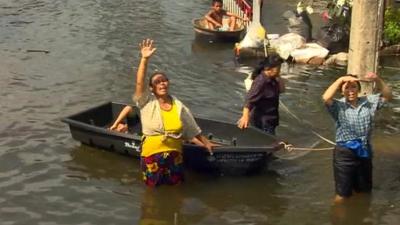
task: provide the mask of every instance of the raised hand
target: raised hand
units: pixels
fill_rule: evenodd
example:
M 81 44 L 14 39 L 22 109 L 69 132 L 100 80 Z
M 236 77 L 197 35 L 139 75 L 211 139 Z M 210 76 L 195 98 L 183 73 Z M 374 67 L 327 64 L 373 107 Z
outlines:
M 343 84 L 342 89 L 342 90 L 346 89 L 350 82 L 351 83 L 355 82 L 360 81 L 360 79 L 356 77 L 347 75 L 345 76 L 344 76 L 340 78 Z
M 153 45 L 153 43 L 154 41 L 150 39 L 144 39 L 139 45 L 142 57 L 145 58 L 150 58 L 156 50 L 156 49 Z
M 375 81 L 380 78 L 378 76 L 376 73 L 371 72 L 367 72 L 367 73 L 364 78 L 368 80 L 369 81 Z
M 153 55 L 156 50 L 153 45 L 153 40 L 149 39 L 145 39 L 139 44 L 141 55 L 141 57 L 136 77 L 136 81 L 134 97 L 136 100 L 134 101 L 137 101 L 142 96 L 145 91 L 145 87 L 144 82 L 146 74 L 147 69 L 148 59 Z

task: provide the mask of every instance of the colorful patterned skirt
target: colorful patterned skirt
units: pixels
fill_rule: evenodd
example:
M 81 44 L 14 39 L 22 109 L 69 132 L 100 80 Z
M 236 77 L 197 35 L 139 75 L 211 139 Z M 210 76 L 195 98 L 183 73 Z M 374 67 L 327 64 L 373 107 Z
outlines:
M 146 185 L 152 187 L 164 184 L 173 185 L 181 183 L 184 179 L 183 166 L 183 160 L 182 153 L 177 151 L 171 151 L 167 152 L 163 152 L 154 154 L 147 157 L 141 157 L 141 166 L 143 175 L 143 179 Z

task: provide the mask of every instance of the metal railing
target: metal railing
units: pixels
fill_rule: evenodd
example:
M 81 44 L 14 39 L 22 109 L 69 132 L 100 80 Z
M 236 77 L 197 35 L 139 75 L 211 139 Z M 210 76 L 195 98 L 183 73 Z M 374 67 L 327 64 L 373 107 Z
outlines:
M 233 13 L 243 18 L 246 16 L 249 20 L 250 21 L 245 22 L 245 26 L 247 27 L 252 19 L 252 7 L 248 0 L 224 0 L 223 3 L 223 8 L 229 12 Z

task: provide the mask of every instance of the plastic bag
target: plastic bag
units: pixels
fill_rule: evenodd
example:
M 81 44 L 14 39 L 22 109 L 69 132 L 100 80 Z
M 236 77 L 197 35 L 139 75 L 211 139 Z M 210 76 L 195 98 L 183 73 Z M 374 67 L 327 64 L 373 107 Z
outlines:
M 292 11 L 288 10 L 282 16 L 288 20 L 288 26 L 287 26 L 289 33 L 295 33 L 300 35 L 306 39 L 306 41 L 311 41 L 312 39 L 312 24 L 308 14 L 305 10 L 299 13 Z
M 317 37 L 318 43 L 325 48 L 329 50 L 332 54 L 340 52 L 348 52 L 350 33 L 350 28 L 345 24 L 341 25 L 334 22 L 326 26 L 322 27 L 321 27 L 320 31 Z
M 241 42 L 239 44 L 240 48 L 256 48 L 263 47 L 264 42 L 266 34 L 266 30 L 265 29 L 260 23 L 254 22 L 249 27 L 245 36 Z

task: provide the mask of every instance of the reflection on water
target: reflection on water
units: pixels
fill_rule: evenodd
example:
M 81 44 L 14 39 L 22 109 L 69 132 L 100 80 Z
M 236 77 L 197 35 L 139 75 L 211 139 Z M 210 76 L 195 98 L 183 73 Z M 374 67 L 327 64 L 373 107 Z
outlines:
M 115 179 L 123 183 L 137 183 L 141 184 L 141 180 L 137 181 L 138 178 L 140 178 L 140 168 L 137 163 L 132 165 L 133 159 L 117 154 L 106 151 L 100 151 L 95 148 L 83 145 L 72 149 L 71 154 L 72 159 L 68 164 L 68 169 L 72 172 L 66 176 L 68 177 L 81 178 L 85 180 L 92 179 Z M 114 162 L 118 162 L 117 164 Z
M 336 204 L 331 207 L 331 220 L 333 225 L 361 224 L 370 225 L 374 224 L 372 219 L 371 210 L 371 194 L 360 194 L 354 196 L 348 201 L 341 204 Z
M 211 181 L 197 176 L 203 183 L 197 183 L 194 185 L 193 181 L 189 181 L 182 186 L 174 187 L 161 187 L 156 190 L 152 189 L 147 189 L 143 193 L 140 224 L 148 224 L 152 222 L 156 224 L 246 224 L 265 224 L 279 222 L 275 219 L 286 212 L 287 204 L 287 200 L 276 195 L 275 188 L 279 188 L 279 184 L 276 183 L 276 177 L 267 174 L 263 179 L 257 178 L 251 180 L 240 178 L 234 180 L 230 178 L 220 182 L 217 180 L 215 185 L 213 185 L 212 190 L 208 189 L 210 184 L 207 185 L 203 184 Z M 255 188 L 260 189 L 259 184 L 260 181 L 266 181 L 267 178 L 270 183 L 261 188 L 260 192 L 248 191 Z M 243 181 L 242 185 L 238 185 L 238 181 Z M 268 202 L 268 204 L 259 204 L 264 203 Z M 246 193 L 245 197 L 242 193 Z
M 233 52 L 233 50 L 232 43 L 211 43 L 207 41 L 205 41 L 193 40 L 192 43 L 192 50 L 191 48 L 192 53 L 197 54 L 205 54 L 209 56 L 211 52 L 212 53 L 218 54 L 218 52 L 224 52 L 225 55 L 227 51 L 232 50 L 232 54 Z
M 153 221 L 182 224 L 354 224 L 360 221 L 373 224 L 397 224 L 399 220 L 400 184 L 399 170 L 400 88 L 398 61 L 385 59 L 386 68 L 381 71 L 382 76 L 393 87 L 394 99 L 377 117 L 373 140 L 375 152 L 373 193 L 369 200 L 356 198 L 346 206 L 332 209 L 333 183 L 330 152 L 294 153 L 290 155 L 281 151 L 281 158 L 272 162 L 270 168 L 257 176 L 245 177 L 217 177 L 187 171 L 187 181 L 181 186 L 149 190 L 142 184 L 138 161 L 79 144 L 72 139 L 67 126 L 60 122 L 61 118 L 106 101 L 130 102 L 138 58 L 137 44 L 144 37 L 155 38 L 158 52 L 151 61 L 149 71 L 159 69 L 167 72 L 171 81 L 171 92 L 176 95 L 197 115 L 234 122 L 239 118 L 245 95 L 243 81 L 256 61 L 234 61 L 231 44 L 196 43 L 190 21 L 208 11 L 209 2 L 200 0 L 188 1 L 169 0 L 157 1 L 130 0 L 112 1 L 93 1 L 36 0 L 16 1 L 0 0 L 0 137 L 0 216 L 2 224 L 143 224 Z M 299 120 L 281 108 L 281 124 L 277 131 L 278 137 L 300 147 L 313 146 L 330 147 L 308 131 L 313 130 L 328 138 L 333 139 L 333 123 L 320 101 L 320 94 L 346 69 L 295 65 L 282 68 L 282 76 L 287 79 L 287 91 L 280 99 Z M 270 13 L 266 22 L 273 32 L 285 32 L 284 21 L 279 19 L 282 10 L 294 6 L 297 1 L 268 1 Z M 32 49 L 49 50 L 48 54 L 27 51 Z

